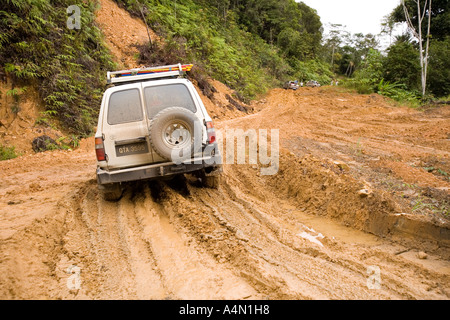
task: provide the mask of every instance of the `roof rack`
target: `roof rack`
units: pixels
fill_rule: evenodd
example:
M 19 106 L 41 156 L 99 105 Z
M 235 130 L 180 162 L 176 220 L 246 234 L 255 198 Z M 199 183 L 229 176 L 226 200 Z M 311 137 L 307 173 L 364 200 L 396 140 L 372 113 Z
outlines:
M 107 73 L 107 83 L 114 83 L 127 82 L 139 80 L 152 79 L 167 77 L 172 76 L 181 76 L 183 72 L 190 71 L 194 64 L 181 65 L 179 62 L 179 64 L 163 66 L 156 67 L 140 68 L 110 72 L 109 70 Z

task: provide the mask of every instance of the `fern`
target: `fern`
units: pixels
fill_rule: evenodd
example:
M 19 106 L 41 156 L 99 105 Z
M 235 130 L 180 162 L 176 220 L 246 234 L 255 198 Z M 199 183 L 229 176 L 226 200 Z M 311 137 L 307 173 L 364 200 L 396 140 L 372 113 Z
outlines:
M 410 103 L 414 106 L 419 103 L 419 98 L 420 100 L 419 94 L 413 91 L 408 91 L 405 84 L 397 83 L 391 83 L 382 79 L 377 86 L 377 93 L 388 97 L 400 102 Z
M 93 130 L 101 99 L 99 92 L 105 84 L 104 75 L 106 70 L 114 69 L 110 55 L 103 43 L 101 31 L 94 25 L 94 10 L 99 6 L 96 0 L 86 0 L 77 4 L 81 10 L 81 17 L 83 28 L 79 30 L 71 30 L 66 27 L 67 15 L 66 8 L 74 2 L 71 0 L 2 0 L 0 4 L 0 66 L 15 83 L 20 84 L 34 83 L 37 87 L 47 110 L 46 118 L 42 118 L 42 122 L 46 122 L 48 116 L 54 117 L 75 134 L 81 136 L 89 135 Z
M 7 0 L 5 1 L 9 4 L 7 5 L 11 5 L 16 8 L 20 10 L 22 10 L 27 6 L 29 5 L 26 1 L 22 0 Z

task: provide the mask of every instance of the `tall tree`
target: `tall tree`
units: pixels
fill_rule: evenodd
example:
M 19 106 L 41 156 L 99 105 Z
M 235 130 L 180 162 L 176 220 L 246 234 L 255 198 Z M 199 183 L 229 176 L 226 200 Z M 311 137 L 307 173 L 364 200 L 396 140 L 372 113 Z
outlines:
M 436 40 L 443 41 L 450 33 L 450 0 L 433 0 L 431 11 L 431 28 L 432 40 Z M 390 23 L 401 23 L 406 22 L 403 5 L 404 2 L 410 14 L 411 21 L 416 29 L 418 28 L 417 4 L 416 0 L 404 0 L 393 10 L 388 19 Z M 427 24 L 422 24 L 422 32 L 426 34 Z
M 350 43 L 350 34 L 345 28 L 342 24 L 329 24 L 329 32 L 325 35 L 324 40 L 324 60 L 330 61 L 332 67 L 332 71 L 335 72 L 335 65 L 340 59 L 342 54 L 338 52 L 341 47 L 347 47 Z
M 413 0 L 417 5 L 417 30 L 411 19 L 411 16 L 407 6 L 406 5 L 405 0 L 402 0 L 403 9 L 408 26 L 413 35 L 417 38 L 419 45 L 419 51 L 421 71 L 422 97 L 426 92 L 426 85 L 428 68 L 429 54 L 429 50 L 431 22 L 431 12 L 432 0 L 425 0 L 422 8 L 420 0 Z M 425 51 L 424 48 L 424 41 L 422 28 L 425 17 L 427 15 L 428 25 L 426 35 L 426 40 Z

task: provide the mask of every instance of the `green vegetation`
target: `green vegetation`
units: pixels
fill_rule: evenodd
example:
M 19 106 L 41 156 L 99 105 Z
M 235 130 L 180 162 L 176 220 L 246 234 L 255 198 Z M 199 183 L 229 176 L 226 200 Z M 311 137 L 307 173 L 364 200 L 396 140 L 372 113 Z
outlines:
M 75 1 L 65 0 L 4 0 L 0 4 L 0 73 L 6 73 L 12 81 L 14 91 L 16 86 L 32 84 L 37 87 L 46 107 L 47 113 L 60 121 L 63 127 L 77 135 L 84 136 L 91 134 L 96 121 L 103 88 L 106 70 L 114 68 L 108 52 L 103 44 L 102 35 L 99 29 L 94 25 L 94 11 L 96 7 L 96 2 L 91 0 L 79 2 L 81 29 L 71 29 L 67 27 L 67 20 L 69 16 L 66 10 Z M 17 92 L 11 92 L 12 97 L 19 97 Z
M 149 26 L 166 40 L 163 46 L 157 44 L 141 47 L 141 62 L 147 64 L 175 63 L 181 61 L 188 61 L 195 64 L 200 74 L 212 76 L 235 90 L 241 99 L 248 100 L 274 86 L 280 86 L 282 82 L 291 79 L 307 80 L 314 79 L 328 83 L 331 79 L 332 75 L 327 64 L 319 60 L 317 55 L 321 47 L 321 24 L 316 12 L 302 3 L 297 3 L 293 0 L 271 0 L 237 1 L 187 0 L 182 2 L 151 0 L 116 0 L 137 17 L 144 15 Z
M 10 147 L 7 147 L 0 144 L 0 160 L 7 160 L 12 159 L 17 157 L 18 155 L 15 150 L 15 148 L 14 146 Z
M 361 46 L 342 45 L 335 39 L 343 39 L 346 33 L 338 29 L 334 30 L 334 38 L 328 41 L 328 46 L 334 43 L 336 55 L 335 61 L 340 74 L 351 77 L 345 82 L 348 87 L 354 88 L 360 93 L 379 93 L 406 104 L 416 107 L 431 100 L 450 96 L 450 61 L 448 57 L 450 53 L 450 2 L 446 0 L 433 0 L 431 15 L 431 30 L 429 60 L 426 91 L 426 95 L 422 95 L 421 70 L 419 52 L 419 40 L 408 34 L 398 36 L 384 54 L 367 43 L 362 47 L 369 47 L 368 54 L 354 49 Z M 405 16 L 401 3 L 387 18 L 388 33 L 396 23 L 405 22 Z M 412 24 L 418 29 L 417 4 L 414 0 L 406 0 L 406 5 L 411 15 Z M 426 34 L 427 25 L 422 23 L 422 33 Z M 352 56 L 349 51 L 354 53 Z M 423 42 L 427 41 L 426 37 Z
M 407 35 L 398 37 L 385 53 L 379 51 L 376 35 L 350 34 L 339 25 L 334 25 L 329 34 L 323 35 L 323 27 L 317 12 L 303 3 L 292 0 L 197 0 L 174 1 L 169 0 L 114 0 L 136 17 L 141 18 L 164 40 L 140 46 L 140 63 L 148 66 L 182 62 L 196 64 L 192 76 L 208 96 L 215 90 L 205 79 L 210 76 L 226 84 L 236 91 L 234 97 L 247 101 L 288 80 L 316 80 L 325 85 L 335 78 L 361 93 L 378 93 L 417 107 L 424 99 L 450 97 L 450 71 L 449 2 L 445 0 L 433 0 L 432 11 L 429 66 L 427 88 L 428 96 L 421 97 L 421 72 L 417 39 Z M 116 68 L 104 44 L 102 33 L 95 25 L 94 13 L 98 5 L 97 0 L 3 0 L 0 4 L 0 78 L 12 80 L 12 88 L 5 94 L 13 99 L 12 113 L 20 113 L 20 97 L 30 85 L 37 88 L 46 109 L 36 123 L 49 126 L 56 121 L 77 139 L 91 134 L 95 126 L 105 82 L 105 72 Z M 66 10 L 74 3 L 80 8 L 80 28 L 68 28 L 68 19 L 71 13 Z M 405 18 L 399 5 L 386 20 L 387 30 Z M 413 13 L 414 0 L 406 0 Z M 412 23 L 417 25 L 417 17 L 412 16 Z
M 428 88 L 429 92 L 426 96 L 422 97 L 420 93 L 420 67 L 417 49 L 409 36 L 400 36 L 387 50 L 386 56 L 376 49 L 370 49 L 359 67 L 351 76 L 346 79 L 345 86 L 356 89 L 358 93 L 367 94 L 375 92 L 411 106 L 416 107 L 433 99 L 444 97 L 450 94 L 450 63 L 445 57 L 446 52 L 450 47 L 450 38 L 442 42 L 432 42 L 431 47 Z M 436 49 L 439 45 L 441 49 Z
M 361 68 L 354 73 L 353 77 L 347 80 L 345 84 L 348 87 L 355 88 L 359 94 L 363 94 L 378 93 L 400 102 L 407 104 L 413 107 L 419 106 L 420 96 L 419 91 L 415 91 L 408 87 L 404 82 L 398 81 L 391 82 L 386 80 L 385 71 L 386 70 L 385 65 L 388 60 L 387 58 L 382 56 L 380 52 L 374 49 L 370 49 L 364 62 Z
M 6 94 L 7 98 L 8 96 L 13 98 L 13 103 L 11 106 L 11 111 L 15 114 L 17 114 L 20 110 L 19 103 L 21 96 L 21 94 L 25 93 L 27 91 L 28 87 L 24 86 L 26 87 L 18 88 L 14 88 L 7 91 L 6 90 Z
M 430 213 L 436 214 L 440 214 L 446 217 L 448 217 L 450 213 L 450 209 L 449 203 L 445 202 L 447 201 L 442 201 L 441 203 L 434 201 L 436 202 L 431 202 L 425 197 L 420 196 L 414 201 L 414 205 L 412 208 L 412 212 L 425 214 Z

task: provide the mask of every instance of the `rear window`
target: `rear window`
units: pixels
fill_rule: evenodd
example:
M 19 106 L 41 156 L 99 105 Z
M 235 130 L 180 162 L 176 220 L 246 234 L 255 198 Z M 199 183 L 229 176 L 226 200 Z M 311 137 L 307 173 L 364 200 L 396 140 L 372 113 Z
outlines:
M 108 114 L 107 119 L 108 123 L 112 125 L 117 124 L 132 122 L 143 120 L 143 115 L 139 93 L 139 89 L 129 89 L 112 93 L 109 100 Z
M 188 89 L 185 85 L 181 84 L 172 84 L 168 85 L 164 85 L 148 87 L 144 88 L 144 95 L 146 104 L 147 112 L 149 119 L 153 118 L 154 116 L 162 110 L 168 107 L 182 107 L 187 109 L 195 113 L 197 111 L 194 102 Z

